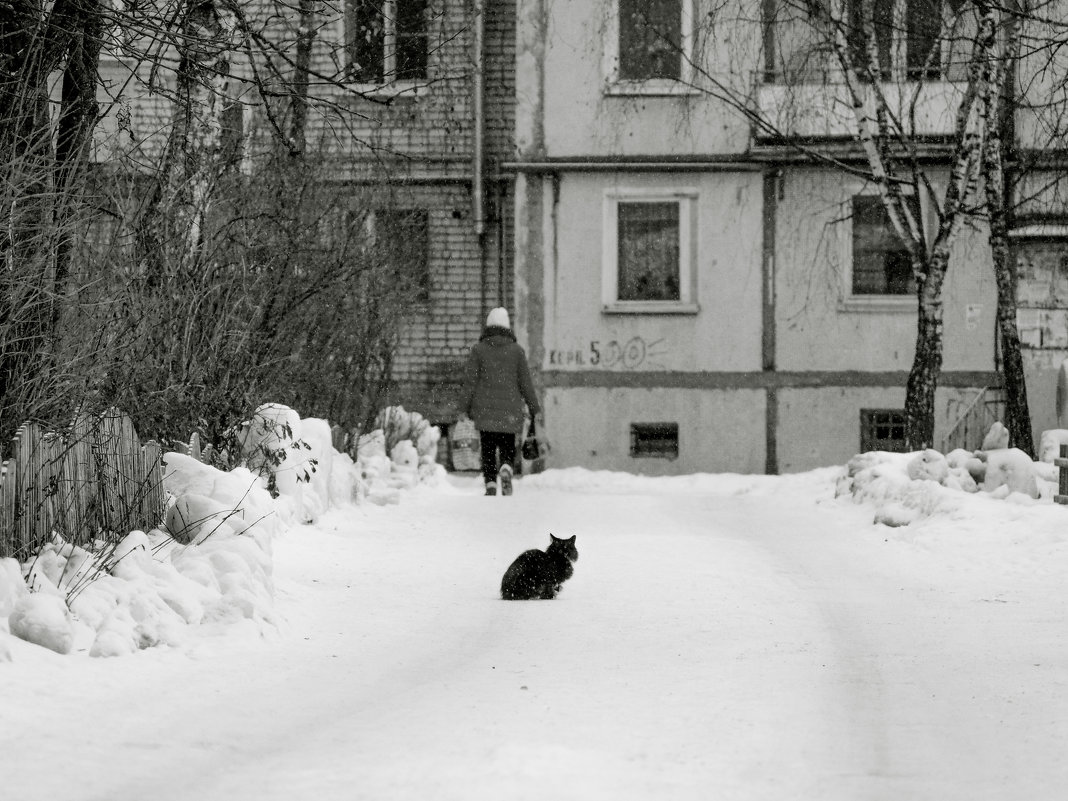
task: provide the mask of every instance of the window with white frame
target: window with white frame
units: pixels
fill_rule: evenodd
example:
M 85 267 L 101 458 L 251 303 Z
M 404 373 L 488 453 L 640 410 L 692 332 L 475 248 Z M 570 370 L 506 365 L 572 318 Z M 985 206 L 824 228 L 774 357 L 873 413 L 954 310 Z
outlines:
M 428 62 L 428 0 L 345 0 L 345 35 L 349 78 L 357 83 L 380 86 L 426 81 Z
M 879 0 L 865 4 L 863 0 L 843 0 L 838 3 L 802 3 L 768 0 L 763 5 L 765 82 L 825 82 L 837 69 L 837 59 L 833 54 L 833 34 L 838 24 L 843 26 L 852 63 L 863 81 L 871 79 L 867 69 L 869 58 L 865 22 L 869 21 L 874 40 L 876 63 L 871 65 L 877 80 L 937 81 L 966 79 L 968 59 L 960 47 L 969 47 L 977 34 L 974 18 L 960 12 L 960 0 Z M 864 11 L 870 7 L 870 18 Z
M 688 90 L 692 80 L 693 41 L 692 10 L 693 0 L 613 0 L 606 33 L 606 76 L 609 92 L 628 93 L 671 93 Z
M 850 216 L 851 224 L 851 279 L 850 294 L 855 298 L 886 296 L 914 296 L 916 289 L 910 254 L 894 229 L 881 197 L 877 195 L 856 195 L 851 200 Z M 909 202 L 916 219 L 921 219 L 918 201 L 913 197 Z
M 879 76 L 881 80 L 891 80 L 894 76 L 903 74 L 910 80 L 937 80 L 942 76 L 941 51 L 940 43 L 943 17 L 942 0 L 890 0 L 872 4 L 872 22 L 878 55 Z M 862 0 L 849 0 L 849 28 L 847 34 L 855 65 L 867 64 L 866 44 Z
M 605 197 L 604 234 L 603 303 L 606 312 L 696 312 L 694 284 L 696 192 L 669 192 L 660 193 L 610 193 Z

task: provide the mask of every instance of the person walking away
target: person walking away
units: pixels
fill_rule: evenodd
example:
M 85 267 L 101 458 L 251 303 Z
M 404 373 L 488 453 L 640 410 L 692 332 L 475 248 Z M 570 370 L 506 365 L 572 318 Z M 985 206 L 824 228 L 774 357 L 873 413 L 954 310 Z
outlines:
M 511 495 L 517 438 L 523 428 L 525 407 L 532 419 L 540 410 L 525 353 L 511 329 L 508 311 L 499 306 L 490 311 L 479 341 L 472 347 L 466 365 L 460 413 L 473 420 L 480 434 L 480 455 L 486 495 L 496 495 L 499 479 L 502 495 Z

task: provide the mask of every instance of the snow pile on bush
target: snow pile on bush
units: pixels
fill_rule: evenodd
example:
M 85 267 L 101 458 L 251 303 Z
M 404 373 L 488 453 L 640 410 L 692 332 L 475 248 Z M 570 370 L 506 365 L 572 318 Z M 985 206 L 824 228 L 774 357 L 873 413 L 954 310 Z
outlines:
M 445 473 L 445 468 L 436 462 L 440 431 L 419 414 L 405 410 L 401 405 L 383 409 L 376 418 L 376 429 L 358 438 L 355 465 L 361 479 L 368 487 L 367 497 L 372 503 L 383 504 L 398 503 L 400 490 L 412 488 L 420 483 L 436 483 Z
M 961 506 L 961 493 L 984 493 L 987 497 L 1022 504 L 1050 502 L 1057 490 L 1058 470 L 1051 462 L 1055 454 L 1053 443 L 1068 442 L 1068 431 L 1043 432 L 1043 460 L 1036 462 L 1021 450 L 1008 447 L 1008 433 L 1000 423 L 995 423 L 984 440 L 984 448 L 973 452 L 958 449 L 944 455 L 933 449 L 910 453 L 868 452 L 857 455 L 846 465 L 846 474 L 839 479 L 836 494 L 840 496 L 849 495 L 855 502 L 875 505 L 875 522 L 893 526 L 902 526 L 936 514 L 952 513 Z
M 294 519 L 304 523 L 314 519 L 318 498 L 314 496 L 307 500 L 311 510 L 306 509 L 305 486 L 311 482 L 318 466 L 310 454 L 312 446 L 303 439 L 303 424 L 298 414 L 289 407 L 279 404 L 267 403 L 257 408 L 252 418 L 241 425 L 237 436 L 242 463 L 252 472 L 266 481 L 266 487 L 271 494 L 281 499 L 281 512 L 288 522 Z
M 93 656 L 116 656 L 161 644 L 178 645 L 191 625 L 248 621 L 258 626 L 273 622 L 272 538 L 292 524 L 311 521 L 330 508 L 364 501 L 396 502 L 400 490 L 426 480 L 437 480 L 443 469 L 422 454 L 436 452 L 437 428 L 423 427 L 418 444 L 406 438 L 397 440 L 390 456 L 372 448 L 356 462 L 332 448 L 330 425 L 325 420 L 301 419 L 292 409 L 276 404 L 265 404 L 238 434 L 244 464 L 226 473 L 189 456 L 172 452 L 164 455 L 164 484 L 169 497 L 163 526 L 147 532 L 133 531 L 116 543 L 97 542 L 87 549 L 57 537 L 22 566 L 13 559 L 0 559 L 0 662 L 11 661 L 13 636 L 63 654 L 84 650 Z M 371 441 L 386 442 L 382 431 L 370 434 Z
M 331 427 L 327 420 L 314 418 L 302 419 L 291 408 L 277 404 L 265 404 L 257 409 L 252 419 L 243 425 L 239 438 L 242 457 L 251 469 L 266 477 L 269 487 L 282 501 L 286 522 L 313 522 L 329 507 L 368 500 L 379 505 L 399 503 L 399 490 L 411 488 L 422 482 L 436 483 L 446 470 L 435 462 L 440 431 L 418 413 L 406 411 L 402 406 L 388 407 L 378 414 L 375 429 L 358 438 L 355 460 L 333 448 Z
M 55 596 L 39 594 L 26 594 L 19 598 L 10 614 L 9 625 L 12 634 L 24 640 L 32 642 L 61 654 L 68 654 L 73 647 L 74 629 L 67 607 L 63 600 Z

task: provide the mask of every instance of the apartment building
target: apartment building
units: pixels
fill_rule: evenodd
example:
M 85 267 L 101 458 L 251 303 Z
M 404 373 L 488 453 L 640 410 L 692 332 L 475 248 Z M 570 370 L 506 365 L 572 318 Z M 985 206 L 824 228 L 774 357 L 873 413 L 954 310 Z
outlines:
M 390 399 L 439 423 L 451 422 L 466 353 L 481 331 L 488 309 L 511 302 L 513 219 L 510 181 L 501 179 L 499 164 L 513 155 L 515 3 L 484 0 L 347 0 L 346 15 L 340 22 L 355 69 L 352 78 L 368 98 L 353 105 L 363 123 L 350 130 L 348 145 L 338 154 L 341 168 L 354 183 L 378 184 L 388 191 L 390 208 L 404 212 L 412 231 L 405 237 L 425 247 L 426 293 L 406 321 L 394 368 L 395 387 Z
M 805 38 L 805 20 L 780 13 L 784 4 L 677 0 L 519 0 L 517 43 L 517 158 L 505 166 L 516 174 L 516 315 L 544 396 L 555 464 L 662 474 L 702 471 L 787 472 L 843 462 L 860 450 L 903 448 L 905 383 L 914 355 L 917 315 L 910 265 L 873 187 L 859 176 L 867 165 L 852 136 L 848 111 L 822 51 Z M 921 158 L 934 185 L 944 184 L 962 78 L 960 54 L 938 46 L 939 22 L 953 9 L 933 0 L 896 0 L 881 9 L 877 37 L 888 73 L 879 77 L 922 143 Z M 975 224 L 962 229 L 955 243 L 945 288 L 944 364 L 936 400 L 936 441 L 942 441 L 969 407 L 995 399 L 1001 384 L 994 324 L 997 291 L 984 229 Z M 1021 324 L 1028 346 L 1028 379 L 1036 432 L 1056 424 L 1052 383 L 1064 355 L 1064 229 L 1049 218 L 1059 183 L 1035 176 L 1046 193 L 1029 207 L 1043 218 L 1013 230 L 1023 274 Z M 926 199 L 916 200 L 925 227 L 935 221 Z
M 842 462 L 860 450 L 902 448 L 904 389 L 915 345 L 916 305 L 908 261 L 871 184 L 858 177 L 867 169 L 827 47 L 814 46 L 801 4 L 731 0 L 349 0 L 322 6 L 312 62 L 318 73 L 344 75 L 346 91 L 323 84 L 311 90 L 349 113 L 349 125 L 329 129 L 335 181 L 365 203 L 373 195 L 372 225 L 398 232 L 425 279 L 404 328 L 390 399 L 443 424 L 452 421 L 464 357 L 491 306 L 508 306 L 543 397 L 554 463 L 659 474 L 701 471 L 786 472 Z M 1012 242 L 1020 274 L 1020 318 L 1035 433 L 1056 426 L 1057 373 L 1068 352 L 1068 215 L 1056 160 L 1036 158 L 1020 184 Z M 935 190 L 947 179 L 950 139 L 964 76 L 963 51 L 941 35 L 958 10 L 947 0 L 894 0 L 877 8 L 876 43 L 884 70 L 878 83 L 908 120 Z M 951 440 L 957 421 L 979 406 L 997 410 L 1001 383 L 994 323 L 996 288 L 984 229 L 980 223 L 963 228 L 955 243 L 945 288 L 944 364 L 936 400 L 936 444 Z M 100 141 L 112 143 L 123 128 L 145 143 L 166 129 L 168 100 L 142 80 L 106 116 Z M 1035 103 L 1014 125 L 1019 153 L 1056 155 L 1058 127 L 1051 106 Z M 1023 65 L 1022 91 L 1041 100 L 1064 89 L 1035 52 Z M 227 123 L 248 139 L 255 135 L 257 99 L 235 92 Z M 126 85 L 130 64 L 104 64 L 108 85 Z M 917 197 L 918 217 L 933 226 L 935 209 Z M 309 127 L 311 141 L 328 124 L 322 119 Z M 282 18 L 291 40 L 297 20 Z M 970 31 L 956 31 L 963 49 Z
M 307 122 L 307 148 L 329 162 L 330 179 L 367 217 L 368 237 L 384 235 L 404 243 L 397 256 L 420 273 L 421 290 L 407 314 L 393 365 L 394 384 L 387 398 L 442 424 L 452 419 L 463 362 L 491 307 L 511 303 L 514 229 L 511 181 L 502 177 L 498 164 L 513 157 L 515 6 L 510 0 L 342 0 L 314 5 L 310 92 L 313 101 Z M 159 163 L 173 114 L 173 70 L 154 70 L 151 63 L 110 58 L 102 63 L 99 99 L 105 114 L 98 129 L 95 159 L 104 162 L 134 155 L 150 167 Z M 235 47 L 222 117 L 223 135 L 237 140 L 246 160 L 254 159 L 271 131 L 249 62 Z M 246 7 L 252 25 L 292 49 L 300 23 L 297 6 L 258 0 Z M 294 68 L 279 58 L 285 71 Z

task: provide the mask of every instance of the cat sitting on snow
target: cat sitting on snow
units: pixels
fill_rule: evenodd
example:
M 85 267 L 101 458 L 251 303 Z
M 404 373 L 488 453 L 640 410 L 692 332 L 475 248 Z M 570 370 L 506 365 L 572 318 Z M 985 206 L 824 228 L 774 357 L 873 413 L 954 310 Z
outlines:
M 526 551 L 514 560 L 504 574 L 501 585 L 501 597 L 506 600 L 551 599 L 560 591 L 562 583 L 573 575 L 573 563 L 578 557 L 574 536 L 567 539 L 558 538 L 551 534 L 551 544 L 543 551 L 534 549 Z

